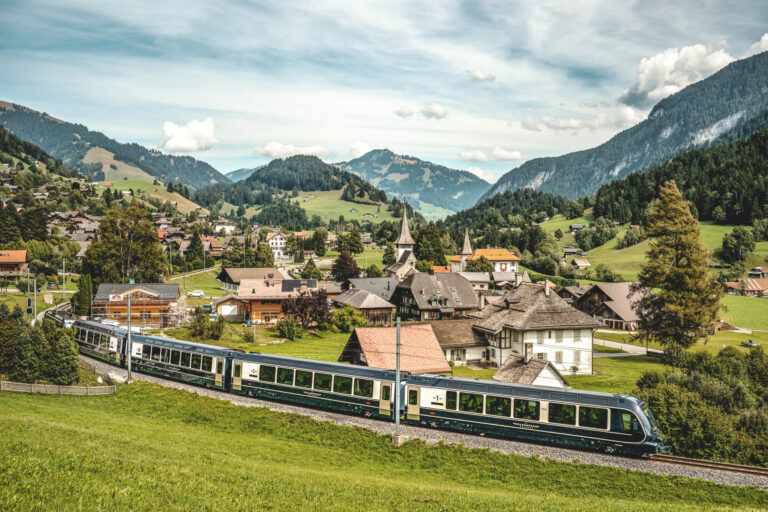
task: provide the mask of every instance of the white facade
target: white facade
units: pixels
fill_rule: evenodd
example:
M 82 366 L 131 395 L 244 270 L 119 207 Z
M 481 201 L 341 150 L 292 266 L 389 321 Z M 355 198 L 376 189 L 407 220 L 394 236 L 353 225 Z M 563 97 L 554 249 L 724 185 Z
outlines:
M 493 261 L 495 272 L 518 272 L 518 261 Z
M 283 234 L 277 233 L 267 241 L 273 253 L 274 259 L 283 259 L 285 254 L 287 239 Z
M 217 222 L 214 226 L 214 230 L 216 233 L 220 232 L 224 232 L 224 234 L 229 235 L 235 230 L 235 223 L 229 222 Z

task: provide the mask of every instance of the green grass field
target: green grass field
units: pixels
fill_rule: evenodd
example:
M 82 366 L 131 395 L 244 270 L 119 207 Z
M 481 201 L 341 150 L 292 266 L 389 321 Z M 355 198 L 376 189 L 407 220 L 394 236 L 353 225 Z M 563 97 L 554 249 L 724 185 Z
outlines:
M 49 510 L 355 510 L 664 510 L 763 509 L 768 507 L 768 493 L 751 488 L 729 487 L 702 481 L 632 472 L 621 469 L 551 461 L 441 444 L 432 447 L 414 440 L 399 448 L 391 447 L 389 437 L 296 415 L 235 406 L 221 401 L 140 382 L 121 387 L 119 394 L 100 397 L 66 397 L 0 393 L 0 428 L 4 433 L 0 441 L 0 509 L 10 511 Z
M 750 349 L 740 346 L 741 342 L 748 339 L 753 339 L 757 341 L 764 347 L 768 348 L 768 332 L 764 332 L 756 331 L 751 334 L 740 333 L 731 331 L 720 331 L 709 337 L 705 340 L 700 341 L 689 349 L 692 351 L 703 351 L 715 354 L 721 350 L 725 346 L 730 346 L 745 352 Z M 596 332 L 594 338 L 622 343 L 626 343 L 645 347 L 646 343 L 633 341 L 632 335 L 628 333 L 600 332 Z M 655 343 L 649 343 L 648 347 L 654 349 L 661 349 L 664 348 Z
M 616 393 L 630 393 L 634 388 L 637 381 L 645 371 L 662 371 L 669 370 L 669 366 L 664 365 L 658 358 L 645 356 L 627 356 L 629 357 L 605 358 L 593 358 L 593 375 L 569 376 L 565 377 L 571 386 L 576 389 Z
M 112 190 L 120 191 L 133 189 L 136 198 L 141 198 L 141 192 L 145 192 L 150 196 L 165 201 L 177 201 L 177 208 L 183 213 L 189 213 L 197 208 L 197 204 L 190 200 L 185 198 L 176 192 L 170 193 L 163 184 L 153 185 L 153 178 L 148 179 L 135 178 L 131 177 L 126 180 L 121 179 L 107 180 L 112 182 Z M 102 188 L 99 193 L 103 192 Z
M 721 311 L 721 318 L 736 326 L 753 329 L 764 330 L 768 330 L 768 299 L 749 297 L 734 295 L 725 295 L 721 301 L 727 308 L 727 311 Z
M 383 270 L 384 266 L 382 262 L 384 251 L 384 249 L 367 249 L 362 253 L 353 256 L 358 265 L 363 269 L 375 263 L 379 268 Z M 325 256 L 316 259 L 329 259 L 334 260 L 339 256 L 339 252 L 335 251 L 328 251 Z
M 207 297 L 219 297 L 227 294 L 228 292 L 220 288 L 220 282 L 214 278 L 219 273 L 220 269 L 216 269 L 191 275 L 184 277 L 175 277 L 169 280 L 168 283 L 179 284 L 181 294 L 185 296 L 187 292 L 195 290 L 203 290 Z M 204 303 L 211 302 L 209 300 Z

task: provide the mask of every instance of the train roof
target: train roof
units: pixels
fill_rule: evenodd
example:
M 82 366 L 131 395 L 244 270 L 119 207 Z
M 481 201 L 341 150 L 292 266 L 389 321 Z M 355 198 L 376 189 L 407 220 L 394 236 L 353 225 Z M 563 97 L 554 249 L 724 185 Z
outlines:
M 287 366 L 309 370 L 318 371 L 323 371 L 335 373 L 341 373 L 354 376 L 365 377 L 394 381 L 395 375 L 394 371 L 385 369 L 323 361 L 319 361 L 299 358 L 262 353 L 238 353 L 233 355 L 236 359 L 245 361 L 282 366 Z M 405 380 L 407 373 L 405 372 L 401 372 L 401 378 Z
M 164 346 L 181 350 L 193 350 L 201 353 L 223 357 L 226 357 L 228 353 L 237 353 L 237 350 L 228 348 L 188 341 L 151 335 L 132 334 L 132 341 L 138 343 L 149 343 L 160 346 Z
M 408 375 L 409 384 L 472 392 L 496 394 L 528 398 L 535 398 L 548 400 L 573 402 L 594 405 L 625 407 L 630 403 L 639 404 L 639 400 L 631 395 L 623 394 L 618 394 L 542 386 L 522 385 L 467 378 L 424 374 L 420 375 Z

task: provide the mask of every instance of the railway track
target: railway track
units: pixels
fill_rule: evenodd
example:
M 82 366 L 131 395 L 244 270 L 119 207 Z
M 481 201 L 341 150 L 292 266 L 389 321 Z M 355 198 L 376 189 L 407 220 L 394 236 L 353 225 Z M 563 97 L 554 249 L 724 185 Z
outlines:
M 753 466 L 742 465 L 713 461 L 687 458 L 661 454 L 651 455 L 649 460 L 657 462 L 707 469 L 724 471 L 751 475 L 760 476 L 768 478 L 768 468 Z

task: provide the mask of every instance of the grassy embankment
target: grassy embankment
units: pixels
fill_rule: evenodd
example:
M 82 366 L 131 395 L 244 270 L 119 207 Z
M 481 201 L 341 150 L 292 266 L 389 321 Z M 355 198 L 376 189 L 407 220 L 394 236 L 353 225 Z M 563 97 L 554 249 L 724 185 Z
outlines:
M 100 397 L 62 397 L 5 393 L 0 396 L 0 428 L 3 432 L 0 447 L 0 510 L 265 510 L 269 509 L 340 510 L 497 510 L 501 509 L 540 510 L 667 510 L 760 509 L 768 507 L 768 493 L 750 488 L 728 487 L 697 480 L 638 473 L 620 469 L 542 460 L 450 445 L 427 446 L 416 440 L 392 449 L 388 436 L 289 414 L 245 407 L 136 381 L 116 395 Z

